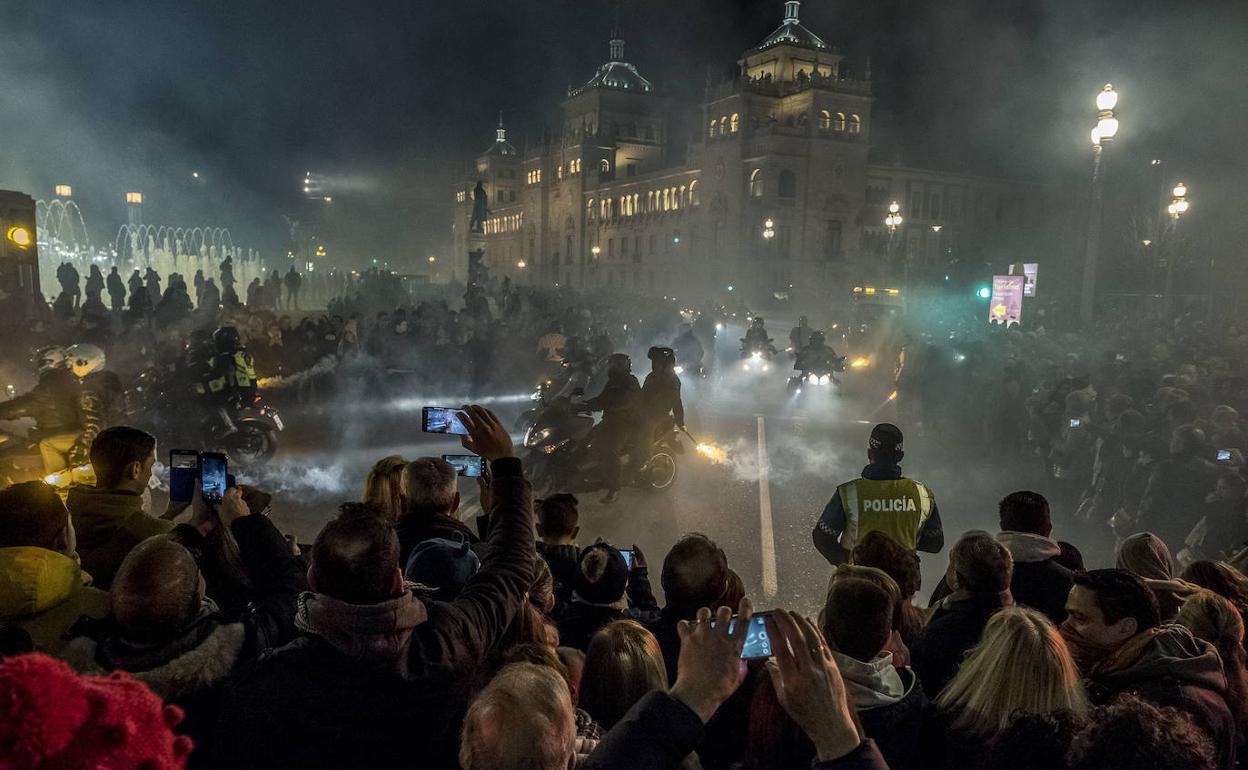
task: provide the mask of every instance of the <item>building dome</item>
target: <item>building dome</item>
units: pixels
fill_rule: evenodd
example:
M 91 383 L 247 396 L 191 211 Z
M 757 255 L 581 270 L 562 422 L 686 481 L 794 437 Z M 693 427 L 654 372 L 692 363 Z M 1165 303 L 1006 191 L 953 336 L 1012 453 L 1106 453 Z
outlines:
M 831 50 L 830 46 L 821 38 L 800 23 L 799 16 L 800 0 L 785 0 L 785 14 L 782 24 L 758 45 L 753 49 L 759 51 L 782 45 L 787 45 L 817 50 Z
M 610 57 L 584 86 L 569 91 L 569 96 L 574 96 L 584 91 L 594 89 L 606 89 L 644 93 L 650 93 L 654 90 L 652 83 L 642 76 L 634 65 L 624 60 L 624 42 L 617 23 L 617 28 L 610 42 Z

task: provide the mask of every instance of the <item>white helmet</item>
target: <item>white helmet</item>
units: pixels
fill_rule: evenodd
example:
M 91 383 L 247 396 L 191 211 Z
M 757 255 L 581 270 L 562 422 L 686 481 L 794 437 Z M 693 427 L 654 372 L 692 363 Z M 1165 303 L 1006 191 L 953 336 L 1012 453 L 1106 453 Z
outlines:
M 68 362 L 68 356 L 67 352 L 64 348 L 57 346 L 51 346 L 38 351 L 35 357 L 37 369 L 40 374 L 50 370 L 57 369 L 67 368 Z
M 70 346 L 66 351 L 69 365 L 76 377 L 83 378 L 94 372 L 104 369 L 106 365 L 106 359 L 104 351 L 97 346 L 90 344 L 81 343 Z

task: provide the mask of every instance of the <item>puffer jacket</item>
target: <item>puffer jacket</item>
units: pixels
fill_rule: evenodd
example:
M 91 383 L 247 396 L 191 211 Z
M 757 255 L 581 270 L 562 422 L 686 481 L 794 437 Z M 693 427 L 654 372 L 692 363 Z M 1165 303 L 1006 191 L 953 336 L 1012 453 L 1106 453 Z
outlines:
M 57 656 L 65 645 L 64 634 L 82 617 L 103 618 L 110 612 L 109 594 L 87 585 L 88 578 L 74 559 L 62 553 L 37 547 L 0 547 L 0 623 L 20 628 L 29 635 L 36 651 Z

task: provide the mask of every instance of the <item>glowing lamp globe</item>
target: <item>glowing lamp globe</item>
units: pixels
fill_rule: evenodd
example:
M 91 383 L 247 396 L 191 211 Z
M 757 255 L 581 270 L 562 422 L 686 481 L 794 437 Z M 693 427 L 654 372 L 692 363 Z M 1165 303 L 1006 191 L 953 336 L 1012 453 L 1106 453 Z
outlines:
M 1173 188 L 1173 196 L 1177 198 L 1182 198 L 1186 196 L 1188 191 L 1184 183 L 1180 182 Z
M 1098 110 L 1105 111 L 1113 110 L 1117 104 L 1118 98 L 1118 94 L 1113 88 L 1111 84 L 1106 84 L 1101 92 L 1096 95 L 1096 105 Z
M 976 296 L 981 299 L 985 300 L 991 298 L 991 291 L 990 287 L 986 286 L 982 286 L 977 289 Z
M 1119 122 L 1116 118 L 1110 117 L 1099 119 L 1096 129 L 1102 141 L 1112 139 L 1118 131 L 1119 127 Z

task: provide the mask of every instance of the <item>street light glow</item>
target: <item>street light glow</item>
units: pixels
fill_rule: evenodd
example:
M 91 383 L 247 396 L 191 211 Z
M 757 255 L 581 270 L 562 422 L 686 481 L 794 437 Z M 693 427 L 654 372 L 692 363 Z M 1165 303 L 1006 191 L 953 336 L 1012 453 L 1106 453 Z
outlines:
M 899 203 L 895 200 L 889 204 L 888 210 L 890 214 L 895 214 L 899 213 L 900 209 Z
M 1115 108 L 1118 100 L 1118 94 L 1108 82 L 1096 97 L 1096 105 L 1099 111 L 1110 111 Z
M 1184 198 L 1187 194 L 1187 189 L 1184 183 L 1180 182 L 1173 188 L 1173 196 L 1176 198 Z
M 126 202 L 130 204 L 141 204 L 143 201 L 143 195 L 139 192 L 127 192 L 125 195 Z
M 427 259 L 430 264 L 434 263 L 437 261 L 437 257 L 433 255 L 429 255 Z
M 1117 134 L 1119 127 L 1119 122 L 1116 117 L 1110 117 L 1099 118 L 1096 131 L 1102 141 L 1110 140 Z
M 595 258 L 601 253 L 601 249 L 599 245 L 595 245 L 591 247 L 591 253 Z
M 519 269 L 524 269 L 528 266 L 525 260 L 522 259 L 517 261 L 516 266 Z

